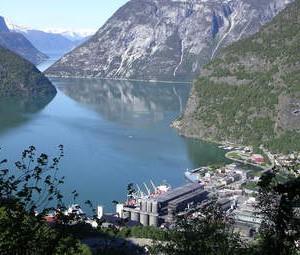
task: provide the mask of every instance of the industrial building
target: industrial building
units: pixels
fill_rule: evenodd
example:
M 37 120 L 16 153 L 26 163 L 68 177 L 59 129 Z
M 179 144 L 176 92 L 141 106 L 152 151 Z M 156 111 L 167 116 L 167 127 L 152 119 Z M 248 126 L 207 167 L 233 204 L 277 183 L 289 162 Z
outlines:
M 208 199 L 209 192 L 203 189 L 203 185 L 196 183 L 190 183 L 185 185 L 166 192 L 162 194 L 146 196 L 142 198 L 134 205 L 118 205 L 118 214 L 123 218 L 130 218 L 131 220 L 140 222 L 143 226 L 159 226 L 163 223 L 173 223 L 177 214 L 186 210 L 189 206 L 193 205 L 195 206 L 200 204 Z

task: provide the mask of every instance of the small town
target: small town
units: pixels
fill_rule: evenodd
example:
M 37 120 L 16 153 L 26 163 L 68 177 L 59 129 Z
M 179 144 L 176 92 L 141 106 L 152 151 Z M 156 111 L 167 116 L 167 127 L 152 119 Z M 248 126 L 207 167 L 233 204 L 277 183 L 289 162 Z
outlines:
M 282 168 L 282 178 L 289 178 L 293 173 L 285 171 L 286 167 L 292 166 L 295 162 L 300 165 L 300 154 L 294 153 L 287 155 L 274 155 L 266 150 L 264 155 L 253 153 L 252 147 L 232 146 L 219 146 L 227 151 L 227 157 L 235 162 L 219 167 L 205 166 L 191 170 L 186 170 L 184 173 L 187 183 L 179 187 L 172 188 L 168 183 L 157 186 L 151 180 L 149 184 L 144 183 L 140 186 L 139 184 L 131 184 L 127 196 L 127 200 L 123 203 L 116 203 L 116 213 L 106 213 L 103 206 L 97 206 L 97 218 L 103 222 L 101 228 L 108 228 L 112 227 L 117 228 L 139 226 L 150 226 L 165 229 L 171 229 L 178 217 L 183 217 L 194 218 L 201 217 L 200 210 L 208 206 L 214 201 L 221 209 L 226 214 L 234 217 L 235 225 L 235 231 L 239 232 L 243 238 L 252 240 L 258 231 L 261 222 L 261 218 L 256 208 L 257 202 L 256 197 L 258 190 L 257 184 L 263 172 L 271 171 L 274 165 L 278 166 Z M 87 217 L 81 209 L 79 205 L 72 205 L 65 214 L 77 212 L 80 216 Z M 99 227 L 98 222 L 87 218 L 86 222 L 96 228 Z M 50 216 L 46 219 L 51 222 L 56 216 Z M 300 169 L 295 173 L 295 177 L 299 176 L 300 172 Z

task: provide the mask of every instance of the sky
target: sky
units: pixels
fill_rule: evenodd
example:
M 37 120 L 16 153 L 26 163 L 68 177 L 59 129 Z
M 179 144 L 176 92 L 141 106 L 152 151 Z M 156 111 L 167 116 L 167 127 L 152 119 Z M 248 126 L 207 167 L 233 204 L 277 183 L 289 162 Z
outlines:
M 39 29 L 57 29 L 80 30 L 98 30 L 112 14 L 120 7 L 129 0 L 0 0 L 0 15 L 11 20 L 18 25 Z

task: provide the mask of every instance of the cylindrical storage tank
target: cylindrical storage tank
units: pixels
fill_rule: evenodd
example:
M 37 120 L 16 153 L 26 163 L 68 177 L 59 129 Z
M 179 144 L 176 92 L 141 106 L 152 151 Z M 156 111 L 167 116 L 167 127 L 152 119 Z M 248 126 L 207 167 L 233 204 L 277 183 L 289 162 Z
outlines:
M 151 226 L 158 227 L 158 216 L 150 216 L 149 219 L 149 225 Z
M 139 223 L 140 219 L 140 214 L 137 212 L 131 212 L 131 220 L 134 221 L 138 221 Z
M 116 207 L 116 213 L 120 216 L 118 217 L 123 218 L 123 213 L 124 205 L 122 204 L 117 204 Z
M 152 212 L 152 201 L 150 200 L 148 201 L 147 202 L 147 212 L 150 213 Z
M 149 224 L 149 215 L 145 214 L 140 214 L 140 223 L 144 226 L 148 226 Z
M 158 212 L 158 205 L 157 201 L 153 201 L 152 204 L 152 213 L 157 214 Z
M 141 205 L 142 203 L 141 210 L 142 212 L 146 212 L 147 210 L 147 201 L 146 200 L 142 200 Z

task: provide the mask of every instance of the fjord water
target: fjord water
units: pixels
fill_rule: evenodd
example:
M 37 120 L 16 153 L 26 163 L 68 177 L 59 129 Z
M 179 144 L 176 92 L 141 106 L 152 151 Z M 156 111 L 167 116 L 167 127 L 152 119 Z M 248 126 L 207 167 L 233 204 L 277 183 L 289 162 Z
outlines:
M 11 99 L 1 103 L 0 116 L 0 142 L 2 149 L 0 158 L 7 157 L 12 163 L 20 158 L 22 150 L 30 145 L 35 145 L 39 151 L 54 156 L 58 153 L 57 146 L 62 143 L 65 148 L 65 156 L 60 167 L 60 174 L 66 177 L 66 182 L 63 190 L 68 194 L 75 189 L 80 193 L 80 200 L 91 199 L 95 204 L 103 204 L 108 210 L 112 209 L 112 200 L 125 200 L 127 184 L 131 182 L 142 184 L 152 179 L 156 184 L 166 181 L 174 187 L 183 184 L 185 180 L 183 174 L 186 169 L 214 163 L 225 162 L 224 151 L 211 144 L 183 138 L 177 135 L 176 131 L 170 128 L 170 124 L 183 110 L 189 94 L 190 86 L 186 84 L 177 84 L 81 79 L 52 79 L 53 84 L 58 88 L 58 95 L 49 103 L 32 101 L 26 102 L 22 99 Z

